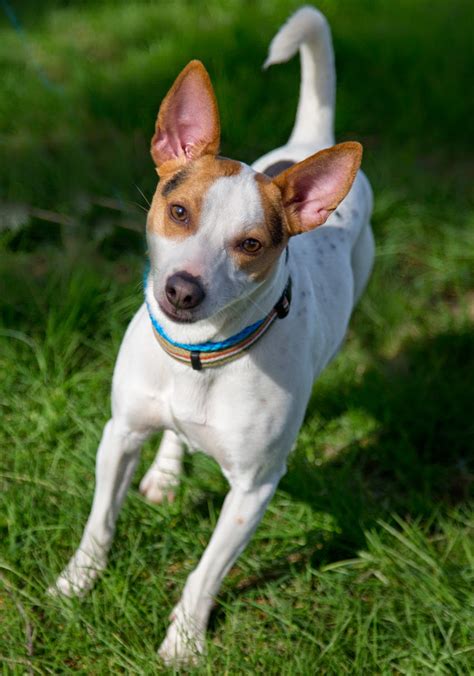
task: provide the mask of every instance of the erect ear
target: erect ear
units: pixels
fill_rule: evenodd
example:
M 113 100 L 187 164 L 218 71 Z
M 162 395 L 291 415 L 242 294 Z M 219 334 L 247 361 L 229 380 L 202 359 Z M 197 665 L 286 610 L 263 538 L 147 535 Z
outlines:
M 275 178 L 274 182 L 280 189 L 289 227 L 289 235 L 296 235 L 312 229 L 324 223 L 348 192 L 359 168 L 362 156 L 362 146 L 356 142 L 349 142 L 339 144 L 319 152 L 291 167 Z
M 206 154 L 217 154 L 220 140 L 220 125 L 218 108 L 211 82 L 208 74 L 201 61 L 193 60 L 181 72 L 161 104 L 156 123 L 155 132 L 151 144 L 151 153 L 156 166 L 160 169 L 165 163 L 174 162 L 177 166 Z

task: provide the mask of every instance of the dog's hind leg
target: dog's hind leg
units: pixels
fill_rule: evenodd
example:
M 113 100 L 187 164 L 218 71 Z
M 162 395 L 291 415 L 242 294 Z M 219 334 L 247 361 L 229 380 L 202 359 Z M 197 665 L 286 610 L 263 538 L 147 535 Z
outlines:
M 133 475 L 139 456 L 140 449 L 148 434 L 134 430 L 122 419 L 111 419 L 105 426 L 96 461 L 96 483 L 92 509 L 82 537 L 80 545 L 64 570 L 49 591 L 52 595 L 59 594 L 67 596 L 81 596 L 91 588 L 99 573 L 105 568 L 108 551 L 112 542 L 117 516 Z
M 164 434 L 158 451 L 152 464 L 140 483 L 140 491 L 150 502 L 159 504 L 166 500 L 170 502 L 174 501 L 176 488 L 179 484 L 179 479 L 182 468 L 182 461 L 184 450 L 182 443 L 174 432 L 167 430 Z

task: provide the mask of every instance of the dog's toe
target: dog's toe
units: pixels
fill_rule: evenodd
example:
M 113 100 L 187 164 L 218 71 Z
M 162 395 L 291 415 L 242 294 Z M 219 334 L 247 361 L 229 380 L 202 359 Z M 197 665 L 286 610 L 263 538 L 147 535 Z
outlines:
M 204 634 L 191 630 L 176 619 L 169 627 L 165 638 L 158 651 L 158 655 L 167 666 L 189 665 L 192 666 L 197 665 L 201 656 L 204 652 Z
M 51 596 L 82 597 L 93 587 L 96 580 L 105 567 L 106 563 L 106 554 L 93 558 L 80 550 L 72 558 L 69 563 L 56 580 L 55 583 L 48 588 L 47 593 Z
M 59 597 L 61 596 L 70 598 L 75 597 L 80 597 L 87 593 L 93 585 L 93 581 L 85 577 L 85 576 L 81 578 L 76 575 L 74 579 L 66 573 L 62 573 L 57 579 L 54 584 L 49 587 L 47 591 L 48 595 L 54 597 Z

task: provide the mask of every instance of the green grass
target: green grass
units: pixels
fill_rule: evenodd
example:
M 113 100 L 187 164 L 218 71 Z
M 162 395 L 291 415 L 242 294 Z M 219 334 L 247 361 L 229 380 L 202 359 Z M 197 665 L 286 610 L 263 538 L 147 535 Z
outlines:
M 95 450 L 109 411 L 108 397 L 114 360 L 124 329 L 141 299 L 144 206 L 156 179 L 146 150 L 158 104 L 180 67 L 195 56 L 204 60 L 215 83 L 223 118 L 223 152 L 248 161 L 285 139 L 292 125 L 298 82 L 298 62 L 259 72 L 269 38 L 297 2 L 86 2 L 12 2 L 25 29 L 17 35 L 5 19 L 0 26 L 0 66 L 3 88 L 0 98 L 1 187 L 0 246 L 0 663 L 4 673 L 160 673 L 155 653 L 166 629 L 167 617 L 212 532 L 227 487 L 216 466 L 200 454 L 189 459 L 176 504 L 160 507 L 147 504 L 137 492 L 138 481 L 153 457 L 157 439 L 146 445 L 135 481 L 120 518 L 110 565 L 94 591 L 85 600 L 51 600 L 44 592 L 79 542 L 93 492 Z M 472 506 L 474 430 L 472 399 L 474 376 L 474 248 L 472 50 L 473 8 L 467 1 L 320 2 L 332 23 L 338 66 L 338 138 L 360 139 L 366 147 L 364 166 L 375 189 L 376 268 L 368 290 L 354 316 L 346 346 L 315 387 L 297 447 L 261 527 L 223 585 L 208 634 L 208 656 L 195 673 L 222 674 L 468 674 L 474 671 L 474 512 Z

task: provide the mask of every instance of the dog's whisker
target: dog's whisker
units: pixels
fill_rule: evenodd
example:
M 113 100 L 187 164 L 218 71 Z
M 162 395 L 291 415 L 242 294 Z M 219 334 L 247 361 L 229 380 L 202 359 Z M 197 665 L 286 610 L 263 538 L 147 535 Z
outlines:
M 141 189 L 138 185 L 135 185 L 136 188 L 139 192 L 145 201 L 149 208 L 150 206 L 151 208 L 151 204 L 149 200 Z
M 149 209 L 145 207 L 141 204 L 137 202 L 132 202 L 130 203 L 134 205 L 133 206 L 137 207 L 146 213 L 148 213 Z
M 247 300 L 249 300 L 251 304 L 255 306 L 262 318 L 265 316 L 266 312 L 256 301 L 249 296 L 248 295 Z

